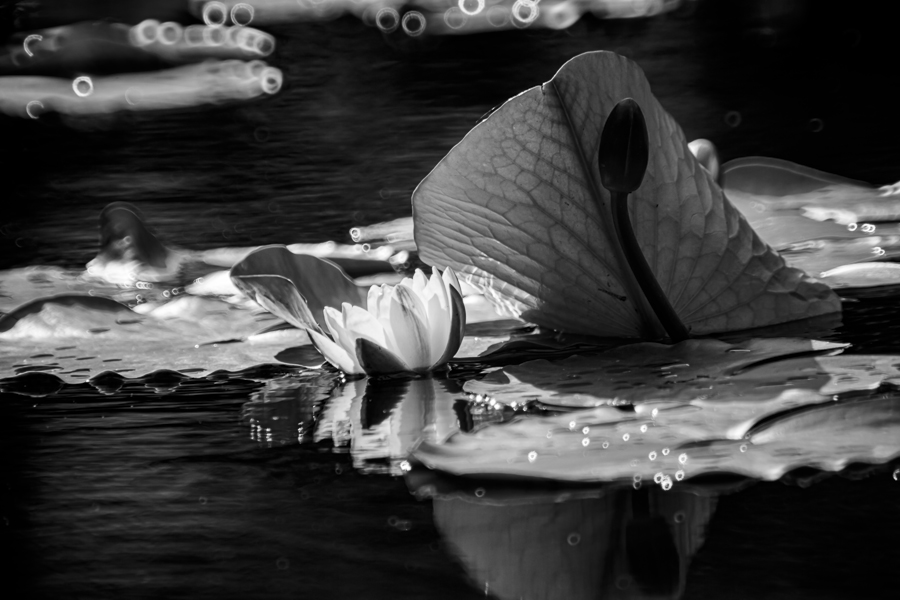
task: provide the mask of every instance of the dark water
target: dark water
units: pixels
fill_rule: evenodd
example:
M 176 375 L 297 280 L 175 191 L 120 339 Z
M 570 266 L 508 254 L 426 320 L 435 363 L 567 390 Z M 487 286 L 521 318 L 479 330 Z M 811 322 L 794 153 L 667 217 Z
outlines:
M 176 382 L 152 377 L 101 393 L 86 383 L 43 397 L 0 394 L 1 535 L 6 549 L 1 585 L 16 598 L 462 598 L 475 597 L 896 598 L 900 493 L 892 465 L 825 478 L 802 473 L 776 484 L 718 481 L 674 493 L 600 487 L 571 490 L 397 477 L 401 453 L 417 432 L 471 419 L 457 381 L 441 382 L 428 404 L 410 403 L 416 382 L 375 382 L 352 393 L 331 374 L 256 370 L 226 378 Z M 0 269 L 45 263 L 80 268 L 96 253 L 98 212 L 108 202 L 125 199 L 138 205 L 167 242 L 193 248 L 348 239 L 349 227 L 409 215 L 409 195 L 420 179 L 487 111 L 517 92 L 547 80 L 569 58 L 589 49 L 613 49 L 638 61 L 656 94 L 692 138 L 707 137 L 717 144 L 724 160 L 761 153 L 884 185 L 900 178 L 900 125 L 891 88 L 897 56 L 890 17 L 873 3 L 789 2 L 783 15 L 768 2 L 701 3 L 697 9 L 651 20 L 603 22 L 587 17 L 565 32 L 514 32 L 431 41 L 410 49 L 351 19 L 279 27 L 273 63 L 285 72 L 285 88 L 275 97 L 246 105 L 55 123 L 1 120 Z M 840 336 L 861 352 L 899 352 L 896 295 L 848 303 Z M 437 498 L 420 500 L 409 492 L 423 487 Z

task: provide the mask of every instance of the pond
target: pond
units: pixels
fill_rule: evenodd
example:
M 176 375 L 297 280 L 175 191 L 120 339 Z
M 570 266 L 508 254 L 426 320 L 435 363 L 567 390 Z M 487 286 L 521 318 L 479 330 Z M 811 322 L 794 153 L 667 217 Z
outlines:
M 437 444 L 455 431 L 488 432 L 545 419 L 548 444 L 583 429 L 565 426 L 573 407 L 503 399 L 515 376 L 524 395 L 540 384 L 540 366 L 516 367 L 536 355 L 513 348 L 501 361 L 460 363 L 436 377 L 344 378 L 307 345 L 287 356 L 289 364 L 223 366 L 208 357 L 192 371 L 160 340 L 141 340 L 119 355 L 91 356 L 90 349 L 60 342 L 45 352 L 21 356 L 16 373 L 56 360 L 87 365 L 83 380 L 56 386 L 41 377 L 1 388 L 0 435 L 5 587 L 30 598 L 315 598 L 325 596 L 365 598 L 894 598 L 900 524 L 900 463 L 895 460 L 854 461 L 833 470 L 795 466 L 788 445 L 775 455 L 791 467 L 769 481 L 715 472 L 682 481 L 665 442 L 653 460 L 672 460 L 668 487 L 647 477 L 609 483 L 489 476 L 497 464 L 518 465 L 502 444 L 469 453 Z M 888 20 L 841 2 L 789 3 L 792 10 L 772 11 L 770 3 L 737 2 L 731 11 L 700 1 L 688 9 L 650 19 L 600 20 L 587 15 L 565 31 L 529 30 L 429 39 L 411 48 L 353 18 L 268 26 L 278 45 L 269 61 L 285 74 L 280 93 L 239 104 L 77 119 L 2 120 L 4 197 L 0 228 L 0 282 L 8 282 L 40 264 L 69 276 L 80 273 L 98 251 L 98 217 L 105 204 L 125 200 L 139 207 L 164 242 L 193 250 L 349 240 L 349 229 L 409 216 L 412 190 L 482 117 L 512 95 L 549 80 L 566 60 L 589 50 L 614 50 L 642 66 L 656 96 L 691 138 L 713 139 L 723 159 L 767 155 L 880 185 L 898 180 L 899 131 L 889 87 L 894 57 Z M 880 417 L 896 427 L 899 397 L 893 358 L 880 363 L 871 357 L 900 355 L 897 288 L 844 293 L 842 322 L 824 327 L 818 337 L 867 364 L 824 368 L 841 399 L 893 407 Z M 465 342 L 479 347 L 508 338 L 511 326 L 474 323 Z M 143 360 L 144 371 L 83 381 L 116 360 Z M 801 389 L 810 361 L 828 362 L 794 349 L 790 385 Z M 460 477 L 423 467 L 428 464 L 485 466 L 479 475 Z M 582 439 L 598 448 L 607 426 L 598 412 Z M 811 423 L 822 447 L 845 441 Z M 115 297 L 133 305 L 142 290 L 118 289 Z M 752 384 L 787 385 L 784 371 Z M 873 371 L 884 377 L 872 386 L 853 386 Z M 774 473 L 763 459 L 747 472 Z M 580 384 L 575 376 L 562 382 L 572 394 Z M 742 457 L 741 439 L 724 451 Z M 408 451 L 424 440 L 419 462 Z M 771 337 L 798 335 L 786 327 Z

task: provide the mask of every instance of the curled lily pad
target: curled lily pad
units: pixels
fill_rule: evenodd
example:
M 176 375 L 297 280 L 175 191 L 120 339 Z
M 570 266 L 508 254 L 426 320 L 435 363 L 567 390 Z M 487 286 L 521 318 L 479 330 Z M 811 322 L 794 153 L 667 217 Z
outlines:
M 324 308 L 328 306 L 339 307 L 345 302 L 364 309 L 367 304 L 367 288 L 356 285 L 340 267 L 329 261 L 312 256 L 292 253 L 285 246 L 273 245 L 254 250 L 231 268 L 231 278 L 235 285 L 249 297 L 257 300 L 259 304 L 285 320 L 301 328 L 325 329 Z
M 614 236 L 609 194 L 600 184 L 597 156 L 600 134 L 609 111 L 623 98 L 634 98 L 645 114 L 650 144 L 649 165 L 641 186 L 630 198 L 630 217 L 640 246 L 661 288 L 686 326 L 695 334 L 759 327 L 841 310 L 837 298 L 827 287 L 790 268 L 760 240 L 689 150 L 681 129 L 654 98 L 643 72 L 633 62 L 609 52 L 591 52 L 569 60 L 547 84 L 527 90 L 504 104 L 476 127 L 423 180 L 412 197 L 417 243 L 421 257 L 430 264 L 453 269 L 529 321 L 559 330 L 615 337 L 661 337 L 661 325 L 645 302 Z

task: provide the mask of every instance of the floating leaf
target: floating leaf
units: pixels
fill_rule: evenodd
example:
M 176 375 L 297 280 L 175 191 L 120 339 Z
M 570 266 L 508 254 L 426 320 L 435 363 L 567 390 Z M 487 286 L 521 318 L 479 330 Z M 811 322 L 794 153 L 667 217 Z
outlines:
M 248 310 L 214 299 L 194 297 L 181 297 L 145 314 L 139 314 L 119 303 L 107 298 L 73 294 L 65 294 L 31 301 L 0 318 L 0 376 L 34 372 L 46 372 L 60 377 L 69 382 L 83 381 L 108 370 L 131 377 L 143 375 L 163 367 L 201 375 L 219 369 L 235 371 L 262 364 L 283 362 L 278 359 L 286 349 L 309 344 L 306 334 L 296 329 L 256 335 L 259 330 L 280 321 L 272 315 Z M 319 359 L 306 362 L 320 364 Z
M 867 223 L 862 221 L 900 220 L 900 199 L 886 198 L 882 191 L 864 182 L 848 179 L 782 160 L 763 157 L 750 157 L 730 161 L 723 166 L 724 191 L 729 200 L 742 212 L 762 240 L 778 250 L 788 265 L 804 270 L 834 288 L 851 288 L 891 285 L 900 282 L 899 275 L 883 265 L 848 269 L 851 264 L 885 260 L 900 256 L 900 228 L 897 224 Z
M 529 321 L 559 330 L 614 337 L 661 337 L 661 327 L 647 305 L 615 239 L 608 192 L 600 186 L 597 159 L 599 137 L 609 111 L 623 98 L 633 97 L 644 111 L 650 140 L 650 163 L 641 187 L 629 197 L 630 215 L 639 244 L 664 293 L 693 334 L 758 327 L 841 310 L 837 298 L 827 287 L 784 265 L 783 260 L 760 240 L 689 151 L 681 129 L 656 101 L 641 70 L 633 62 L 608 52 L 591 52 L 572 59 L 545 85 L 527 90 L 504 104 L 470 132 L 421 183 L 412 197 L 419 255 L 430 264 L 451 267 Z
M 884 463 L 900 456 L 900 396 L 895 393 L 883 398 L 873 398 L 867 407 L 858 409 L 867 415 L 848 426 L 842 419 L 852 407 L 829 406 L 822 411 L 837 410 L 833 418 L 823 418 L 808 432 L 801 430 L 780 435 L 762 435 L 748 440 L 727 438 L 722 421 L 709 416 L 726 409 L 685 406 L 659 411 L 656 416 L 623 412 L 611 407 L 603 407 L 543 418 L 529 418 L 505 424 L 486 427 L 470 434 L 456 434 L 442 444 L 422 443 L 413 455 L 426 466 L 456 475 L 507 476 L 575 481 L 632 481 L 649 485 L 668 481 L 670 485 L 709 473 L 731 473 L 773 481 L 798 467 L 811 467 L 827 471 L 838 471 L 853 463 Z

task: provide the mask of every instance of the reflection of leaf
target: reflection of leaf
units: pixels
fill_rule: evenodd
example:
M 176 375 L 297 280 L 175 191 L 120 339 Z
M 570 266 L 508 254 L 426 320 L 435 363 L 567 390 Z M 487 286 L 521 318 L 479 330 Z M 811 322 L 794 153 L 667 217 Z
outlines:
M 433 500 L 436 526 L 466 569 L 476 588 L 489 590 L 492 596 L 503 599 L 536 598 L 565 598 L 571 600 L 662 597 L 680 597 L 691 558 L 703 543 L 705 531 L 716 504 L 716 498 L 687 492 L 635 491 L 627 488 L 595 490 L 590 495 L 571 488 L 557 498 L 534 498 L 534 493 L 526 490 L 524 498 L 505 499 L 494 494 L 496 483 L 480 482 L 476 498 L 438 496 Z M 636 529 L 651 529 L 655 536 L 632 535 Z M 625 550 L 629 555 L 652 556 L 651 560 L 627 560 Z M 661 539 L 673 552 L 667 556 L 660 552 Z
M 694 333 L 746 329 L 840 310 L 837 299 L 826 287 L 785 266 L 777 254 L 763 244 L 688 150 L 682 131 L 652 95 L 644 75 L 635 64 L 611 53 L 593 52 L 572 59 L 544 86 L 532 88 L 507 102 L 468 134 L 421 183 L 413 197 L 416 238 L 421 257 L 431 264 L 453 267 L 518 311 L 527 320 L 556 329 L 613 337 L 658 337 L 662 333 L 625 262 L 614 235 L 608 193 L 600 186 L 596 154 L 605 117 L 619 100 L 632 96 L 640 105 L 646 117 L 651 147 L 650 163 L 641 187 L 629 199 L 636 236 L 651 268 L 679 316 Z
M 249 297 L 256 299 L 263 306 L 285 320 L 299 327 L 310 328 L 317 323 L 320 328 L 325 326 L 323 311 L 326 306 L 339 307 L 344 302 L 365 308 L 367 289 L 358 286 L 338 267 L 329 261 L 312 256 L 292 253 L 285 246 L 266 246 L 253 251 L 231 268 L 232 281 Z

